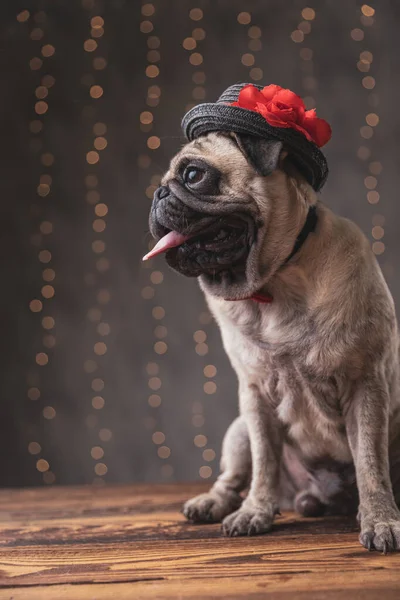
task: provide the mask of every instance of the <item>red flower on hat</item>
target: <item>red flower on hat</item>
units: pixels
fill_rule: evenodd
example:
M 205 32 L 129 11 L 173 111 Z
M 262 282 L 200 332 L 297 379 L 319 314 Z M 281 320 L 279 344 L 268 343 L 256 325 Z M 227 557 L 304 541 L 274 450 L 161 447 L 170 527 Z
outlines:
M 331 137 L 331 126 L 324 120 L 317 117 L 315 109 L 306 111 L 303 100 L 293 92 L 289 90 L 273 84 L 265 87 L 261 90 L 250 84 L 243 87 L 239 94 L 238 101 L 231 104 L 232 106 L 236 106 L 257 112 L 262 115 L 269 124 L 275 127 L 287 128 L 291 128 L 296 130 L 303 134 L 308 140 L 314 143 L 319 147 L 325 145 Z

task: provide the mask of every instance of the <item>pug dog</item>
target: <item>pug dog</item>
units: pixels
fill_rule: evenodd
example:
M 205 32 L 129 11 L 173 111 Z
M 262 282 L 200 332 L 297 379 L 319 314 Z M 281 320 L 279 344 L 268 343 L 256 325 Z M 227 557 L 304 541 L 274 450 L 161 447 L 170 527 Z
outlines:
M 282 142 L 229 132 L 213 131 L 195 138 L 174 157 L 153 199 L 150 216 L 150 231 L 158 243 L 145 259 L 165 251 L 168 265 L 186 277 L 197 277 L 210 309 L 220 327 L 223 345 L 238 378 L 240 415 L 230 426 L 223 441 L 221 473 L 209 492 L 188 500 L 183 508 L 184 515 L 193 522 L 222 522 L 222 532 L 229 537 L 267 533 L 280 509 L 295 509 L 304 516 L 358 512 L 361 545 L 386 553 L 400 548 L 400 411 L 399 339 L 394 303 L 367 238 L 354 223 L 333 213 L 319 198 Z M 308 235 L 299 236 L 311 214 Z

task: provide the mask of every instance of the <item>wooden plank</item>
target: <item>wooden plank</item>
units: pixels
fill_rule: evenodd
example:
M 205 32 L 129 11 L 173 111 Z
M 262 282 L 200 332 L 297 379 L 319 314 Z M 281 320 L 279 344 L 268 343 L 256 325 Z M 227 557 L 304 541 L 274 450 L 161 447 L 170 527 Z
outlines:
M 61 488 L 1 491 L 0 496 L 1 533 L 0 538 L 0 598 L 39 600 L 73 598 L 81 599 L 142 598 L 276 598 L 282 600 L 297 598 L 339 598 L 396 599 L 400 598 L 399 555 L 384 555 L 367 552 L 358 544 L 357 524 L 350 518 L 300 519 L 288 512 L 279 518 L 272 532 L 264 536 L 228 539 L 221 537 L 219 524 L 197 526 L 187 523 L 179 511 L 182 502 L 193 494 L 205 490 L 203 485 L 170 486 L 113 486 L 102 488 Z

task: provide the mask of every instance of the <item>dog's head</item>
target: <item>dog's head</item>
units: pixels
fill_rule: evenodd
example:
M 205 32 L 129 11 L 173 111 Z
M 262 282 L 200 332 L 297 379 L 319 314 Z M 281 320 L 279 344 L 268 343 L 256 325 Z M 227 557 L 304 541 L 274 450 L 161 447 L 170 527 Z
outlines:
M 256 137 L 212 132 L 189 143 L 173 158 L 169 169 L 155 193 L 150 215 L 150 231 L 155 239 L 160 240 L 155 253 L 165 251 L 168 264 L 183 275 L 200 278 L 202 287 L 212 295 L 227 299 L 239 299 L 249 297 L 260 289 L 284 262 L 290 252 L 313 197 L 313 190 L 290 162 L 290 158 L 280 142 Z

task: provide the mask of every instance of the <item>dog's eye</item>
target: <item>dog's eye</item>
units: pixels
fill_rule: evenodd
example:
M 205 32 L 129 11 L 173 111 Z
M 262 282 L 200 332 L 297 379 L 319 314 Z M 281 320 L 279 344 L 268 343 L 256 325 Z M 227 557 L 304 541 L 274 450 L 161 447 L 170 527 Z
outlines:
M 204 175 L 204 171 L 201 170 L 195 167 L 188 167 L 185 171 L 184 175 L 184 179 L 185 183 L 189 184 L 194 184 L 199 182 L 203 179 Z

